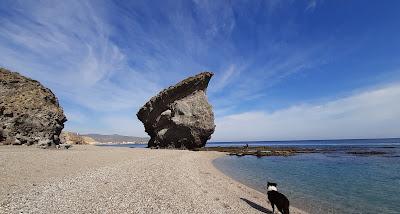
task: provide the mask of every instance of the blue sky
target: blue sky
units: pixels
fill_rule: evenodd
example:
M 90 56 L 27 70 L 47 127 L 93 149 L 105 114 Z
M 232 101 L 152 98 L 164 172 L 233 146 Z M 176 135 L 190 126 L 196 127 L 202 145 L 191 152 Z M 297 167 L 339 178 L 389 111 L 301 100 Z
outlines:
M 165 1 L 15 1 L 1 0 L 0 5 L 0 66 L 8 68 L 40 81 L 57 95 L 69 120 L 65 129 L 82 133 L 115 133 L 129 135 L 146 136 L 142 125 L 136 118 L 136 112 L 148 99 L 162 89 L 200 71 L 208 70 L 216 73 L 208 88 L 209 100 L 214 107 L 217 128 L 212 140 L 218 141 L 241 140 L 274 140 L 400 137 L 400 38 L 400 1 L 331 1 L 309 0 L 199 1 Z

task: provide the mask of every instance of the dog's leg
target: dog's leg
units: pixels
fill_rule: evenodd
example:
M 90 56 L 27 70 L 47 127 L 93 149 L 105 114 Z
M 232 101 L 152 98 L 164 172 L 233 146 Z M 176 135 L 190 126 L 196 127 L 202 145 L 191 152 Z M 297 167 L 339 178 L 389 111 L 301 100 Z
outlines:
M 272 214 L 275 214 L 274 209 L 274 205 L 275 204 L 271 203 L 272 209 Z
M 284 210 L 284 214 L 289 214 L 289 208 L 287 207 L 282 210 Z

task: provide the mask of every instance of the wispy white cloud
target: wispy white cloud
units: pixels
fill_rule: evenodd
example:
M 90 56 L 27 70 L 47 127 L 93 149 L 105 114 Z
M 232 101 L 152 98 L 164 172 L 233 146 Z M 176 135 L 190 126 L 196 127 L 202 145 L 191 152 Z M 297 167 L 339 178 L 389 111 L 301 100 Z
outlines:
M 3 25 L 0 29 L 0 66 L 6 67 L 38 80 L 53 90 L 60 100 L 69 121 L 65 124 L 67 130 L 84 132 L 109 132 L 129 124 L 125 123 L 118 125 L 102 117 L 110 118 L 113 112 L 124 112 L 131 120 L 135 120 L 135 111 L 153 94 L 160 88 L 150 73 L 141 72 L 129 65 L 127 52 L 114 42 L 111 38 L 114 33 L 109 21 L 102 1 L 70 1 L 64 4 L 52 1 L 31 2 L 23 1 L 16 1 L 8 7 L 9 16 L 1 16 L 0 21 Z M 140 128 L 135 122 L 133 126 Z M 136 134 L 143 135 L 143 131 Z
M 272 85 L 286 76 L 313 65 L 317 61 L 314 57 L 318 52 L 308 48 L 295 50 L 291 47 L 281 47 L 267 49 L 275 55 L 267 60 L 256 57 L 238 60 L 235 52 L 240 51 L 228 39 L 236 25 L 232 4 L 210 1 L 195 1 L 195 10 L 194 17 L 183 5 L 164 5 L 172 10 L 160 11 L 157 15 L 168 20 L 168 26 L 159 25 L 157 18 L 153 18 L 148 5 L 139 5 L 142 13 L 137 13 L 137 7 L 126 11 L 121 8 L 115 9 L 114 13 L 119 12 L 118 24 L 122 25 L 125 33 L 123 47 L 110 38 L 117 33 L 104 7 L 113 10 L 113 5 L 98 1 L 72 1 L 64 5 L 45 1 L 37 4 L 26 4 L 22 2 L 15 7 L 16 16 L 20 13 L 25 14 L 25 18 L 2 19 L 3 26 L 0 31 L 7 45 L 0 46 L 2 53 L 2 65 L 14 69 L 45 82 L 63 99 L 97 111 L 114 111 L 122 109 L 136 109 L 162 86 L 167 86 L 189 75 L 209 68 L 207 56 L 211 53 L 227 59 L 218 66 L 222 71 L 216 70 L 215 86 L 210 88 L 210 95 L 218 94 L 224 89 L 224 100 L 217 99 L 216 107 L 224 109 L 235 104 L 237 100 L 253 99 L 260 97 L 260 90 L 265 90 L 265 84 Z M 137 20 L 141 18 L 138 14 L 145 16 L 147 24 Z M 152 25 L 160 28 L 148 29 Z M 268 5 L 276 5 L 273 0 Z M 216 50 L 215 46 L 224 47 Z M 231 84 L 228 90 L 224 87 Z M 16 46 L 24 50 L 17 50 Z
M 378 89 L 367 91 L 347 97 L 320 104 L 305 104 L 297 105 L 284 109 L 273 112 L 253 111 L 217 118 L 217 124 L 216 131 L 212 138 L 212 140 L 277 140 L 300 139 L 318 139 L 359 138 L 372 138 L 399 137 L 400 117 L 400 84 L 395 84 Z
M 240 74 L 242 70 L 243 69 L 234 64 L 230 64 L 224 71 L 217 73 L 216 73 L 214 78 L 213 79 L 213 83 L 210 87 L 210 93 L 214 93 L 218 92 L 222 90 L 228 85 L 232 83 L 233 81 L 237 80 L 237 78 Z
M 317 0 L 309 0 L 305 10 L 308 11 L 312 11 L 316 8 L 317 4 Z
M 108 111 L 136 107 L 158 88 L 157 84 L 142 73 L 137 72 L 128 65 L 126 55 L 110 38 L 112 32 L 107 21 L 99 11 L 98 5 L 90 1 L 71 1 L 67 4 L 61 4 L 50 1 L 44 1 L 39 3 L 27 2 L 20 2 L 10 9 L 15 17 L 11 18 L 2 18 L 2 27 L 0 31 L 2 38 L 2 44 L 0 50 L 2 52 L 1 61 L 2 66 L 8 67 L 35 78 L 45 83 L 55 91 L 62 98 L 91 109 L 99 111 Z M 114 78 L 122 75 L 129 70 L 129 77 L 134 76 L 135 85 L 119 84 L 122 82 L 115 82 Z
M 307 47 L 298 47 L 275 44 L 276 47 L 269 48 L 267 55 L 271 54 L 271 58 L 267 59 L 257 59 L 257 55 L 254 59 L 248 60 L 239 66 L 232 64 L 219 76 L 217 74 L 210 87 L 211 100 L 218 109 L 225 109 L 222 111 L 217 111 L 225 114 L 234 111 L 236 107 L 242 106 L 243 102 L 259 99 L 266 95 L 268 89 L 275 86 L 288 77 L 299 73 L 306 72 L 314 68 L 325 64 L 328 60 L 325 54 L 330 51 L 329 42 L 325 41 L 323 42 L 314 44 Z
M 253 3 L 250 9 L 238 2 L 214 1 L 159 1 L 159 8 L 144 1 L 82 1 L 72 0 L 64 3 L 52 1 L 11 1 L 6 10 L 6 15 L 0 15 L 0 65 L 15 70 L 40 81 L 53 90 L 60 99 L 70 120 L 67 124 L 67 128 L 83 132 L 92 132 L 132 134 L 144 135 L 143 126 L 135 119 L 135 113 L 141 105 L 163 88 L 199 71 L 210 70 L 217 73 L 210 84 L 209 96 L 218 117 L 216 139 L 229 138 L 229 132 L 242 133 L 246 128 L 235 126 L 233 122 L 244 120 L 251 127 L 250 119 L 254 118 L 259 126 L 240 135 L 245 137 L 254 138 L 268 137 L 262 127 L 266 127 L 274 133 L 281 133 L 276 127 L 287 125 L 291 122 L 301 124 L 303 114 L 313 118 L 329 116 L 328 111 L 333 111 L 333 102 L 321 107 L 327 111 L 312 115 L 311 110 L 318 112 L 317 106 L 303 105 L 270 113 L 266 112 L 254 112 L 251 107 L 246 106 L 247 101 L 260 100 L 270 89 L 292 75 L 307 71 L 324 64 L 329 58 L 330 40 L 322 36 L 315 40 L 301 39 L 298 35 L 295 18 L 289 18 L 275 23 L 276 17 L 265 15 L 266 12 L 272 14 L 294 4 L 290 2 L 271 0 Z M 306 10 L 314 10 L 320 1 L 310 0 Z M 220 117 L 238 112 L 238 107 L 247 108 L 249 113 Z M 272 126 L 259 120 L 275 121 Z M 313 136 L 296 134 L 299 137 Z
M 230 2 L 218 1 L 203 0 L 199 1 L 200 0 L 194 0 L 197 9 L 196 12 L 197 16 L 202 17 L 201 19 L 204 23 L 206 27 L 205 34 L 208 37 L 214 37 L 220 35 L 227 35 L 229 36 L 235 26 L 234 12 L 233 11 L 232 6 Z
M 67 112 L 65 112 L 66 116 L 67 117 L 69 121 L 74 121 L 72 122 L 77 123 L 79 124 L 87 122 L 88 118 L 86 115 L 79 111 L 74 110 L 70 110 Z

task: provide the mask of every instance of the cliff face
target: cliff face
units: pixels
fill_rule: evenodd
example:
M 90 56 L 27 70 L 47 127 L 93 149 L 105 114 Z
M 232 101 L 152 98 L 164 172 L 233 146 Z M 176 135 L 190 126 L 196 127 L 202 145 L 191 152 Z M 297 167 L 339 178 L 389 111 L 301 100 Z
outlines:
M 163 90 L 157 95 L 152 98 L 141 108 L 137 114 L 138 119 L 142 121 L 146 131 L 151 137 L 148 146 L 154 148 L 185 148 L 190 149 L 203 147 L 211 136 L 215 129 L 214 118 L 211 105 L 207 102 L 206 89 L 213 74 L 209 72 L 204 72 L 184 80 L 175 85 Z
M 42 147 L 46 147 L 59 144 L 60 140 L 59 136 L 64 126 L 66 119 L 62 109 L 59 104 L 57 99 L 51 90 L 43 86 L 39 82 L 23 76 L 18 73 L 10 71 L 6 69 L 0 68 L 0 143 L 18 145 L 25 144 L 29 145 L 33 144 L 37 144 Z

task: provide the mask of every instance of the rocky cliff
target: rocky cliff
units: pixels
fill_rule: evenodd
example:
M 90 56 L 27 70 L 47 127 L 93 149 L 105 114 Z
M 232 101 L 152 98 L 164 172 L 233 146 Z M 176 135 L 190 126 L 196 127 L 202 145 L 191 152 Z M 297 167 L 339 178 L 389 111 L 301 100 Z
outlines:
M 0 143 L 17 145 L 26 144 L 28 145 L 37 144 L 42 147 L 46 147 L 59 144 L 60 140 L 59 136 L 64 126 L 66 119 L 62 109 L 59 104 L 57 99 L 50 89 L 43 86 L 39 82 L 23 76 L 18 73 L 10 71 L 6 69 L 0 68 Z
M 141 108 L 137 114 L 138 119 L 144 124 L 145 130 L 151 137 L 147 145 L 152 148 L 184 148 L 191 149 L 203 147 L 210 138 L 215 128 L 214 121 L 214 117 L 211 105 L 207 102 L 206 91 L 209 82 L 213 74 L 209 72 L 204 72 L 186 79 L 173 86 L 163 90 L 157 95 L 153 97 Z

